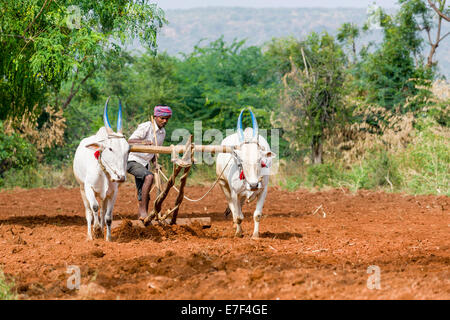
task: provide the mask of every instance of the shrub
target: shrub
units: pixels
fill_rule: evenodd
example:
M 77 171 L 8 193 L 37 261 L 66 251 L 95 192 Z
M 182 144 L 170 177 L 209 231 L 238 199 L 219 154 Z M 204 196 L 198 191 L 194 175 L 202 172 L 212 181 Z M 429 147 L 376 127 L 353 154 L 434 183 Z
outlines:
M 15 133 L 9 135 L 5 134 L 4 128 L 2 122 L 0 122 L 0 180 L 6 171 L 13 168 L 26 168 L 28 167 L 33 168 L 37 165 L 36 155 L 37 157 L 36 149 L 33 145 L 28 142 Z
M 340 174 L 339 172 L 339 168 L 336 168 L 335 164 L 329 164 L 324 164 L 312 165 L 307 168 L 306 173 L 306 180 L 305 182 L 307 186 L 312 187 L 319 186 L 317 187 L 330 186 L 335 186 L 335 181 L 339 179 Z
M 418 194 L 441 194 L 450 195 L 450 190 L 449 186 L 450 178 L 450 155 L 449 151 L 450 131 L 448 128 L 436 126 L 434 122 L 428 120 L 422 123 L 422 128 L 417 133 L 414 143 L 410 144 L 406 150 L 400 156 L 402 174 L 405 178 L 406 184 L 406 191 Z
M 3 271 L 0 270 L 0 300 L 13 300 L 17 299 L 16 295 L 13 291 L 14 283 L 12 282 L 7 281 L 7 280 L 3 272 Z
M 398 169 L 398 165 L 394 157 L 389 155 L 385 150 L 375 152 L 375 153 L 366 160 L 363 165 L 363 170 L 365 175 L 361 182 L 361 188 L 367 189 L 371 189 L 386 186 L 390 186 L 391 190 L 400 186 L 402 180 Z

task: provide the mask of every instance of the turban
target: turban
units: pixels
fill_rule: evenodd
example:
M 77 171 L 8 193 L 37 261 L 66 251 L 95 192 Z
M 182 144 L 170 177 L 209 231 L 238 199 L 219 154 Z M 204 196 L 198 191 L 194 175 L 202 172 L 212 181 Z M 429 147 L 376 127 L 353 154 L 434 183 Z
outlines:
M 154 111 L 154 116 L 157 117 L 161 117 L 172 116 L 172 111 L 170 107 L 166 106 L 155 106 Z

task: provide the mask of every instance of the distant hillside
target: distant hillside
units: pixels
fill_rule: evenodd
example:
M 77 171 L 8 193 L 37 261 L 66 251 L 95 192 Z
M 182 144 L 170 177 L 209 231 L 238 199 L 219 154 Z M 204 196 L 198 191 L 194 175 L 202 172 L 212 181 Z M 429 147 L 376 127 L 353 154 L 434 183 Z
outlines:
M 352 22 L 362 27 L 367 17 L 365 9 L 353 8 L 326 9 L 322 8 L 267 8 L 263 9 L 247 8 L 241 8 L 210 7 L 182 10 L 166 10 L 166 16 L 169 24 L 164 27 L 158 37 L 159 52 L 166 51 L 170 54 L 189 53 L 200 40 L 205 44 L 218 38 L 222 35 L 227 42 L 235 39 L 247 39 L 247 45 L 260 45 L 274 37 L 293 36 L 300 39 L 304 37 L 312 31 L 320 32 L 325 31 L 335 35 L 339 27 L 345 22 Z M 450 80 L 450 38 L 446 38 L 437 51 L 437 57 L 440 62 L 440 70 Z M 381 41 L 381 31 L 373 31 L 369 34 L 364 36 L 359 42 L 359 46 L 370 41 Z M 445 31 L 450 31 L 450 24 L 446 23 Z

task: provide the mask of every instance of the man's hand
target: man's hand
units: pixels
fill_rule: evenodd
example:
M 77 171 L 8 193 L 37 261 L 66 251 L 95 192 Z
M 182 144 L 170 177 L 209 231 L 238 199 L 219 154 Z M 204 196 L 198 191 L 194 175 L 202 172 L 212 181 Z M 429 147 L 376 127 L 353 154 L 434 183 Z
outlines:
M 161 170 L 162 167 L 157 163 L 153 163 L 153 165 L 156 171 Z

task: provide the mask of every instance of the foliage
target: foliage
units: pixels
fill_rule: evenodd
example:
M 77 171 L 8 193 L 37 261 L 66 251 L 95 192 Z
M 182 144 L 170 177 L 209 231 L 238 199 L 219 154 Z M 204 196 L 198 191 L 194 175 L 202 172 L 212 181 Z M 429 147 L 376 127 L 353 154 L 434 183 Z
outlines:
M 68 0 L 59 1 L 39 0 L 22 1 L 5 0 L 0 3 L 0 39 L 1 43 L 0 56 L 0 120 L 20 115 L 27 111 L 33 111 L 36 104 L 40 106 L 46 103 L 50 95 L 58 95 L 62 82 L 69 80 L 72 84 L 69 96 L 63 102 L 63 107 L 67 106 L 77 90 L 77 86 L 85 82 L 101 64 L 106 54 L 111 51 L 120 51 L 119 43 L 124 44 L 134 39 L 138 39 L 147 46 L 154 47 L 156 43 L 156 33 L 165 21 L 161 10 L 146 0 L 134 1 L 112 0 L 107 2 L 87 0 L 78 1 Z M 34 110 L 39 114 L 40 110 Z
M 377 104 L 392 111 L 396 106 L 403 105 L 407 98 L 418 94 L 415 86 L 433 78 L 433 70 L 425 67 L 421 51 L 423 40 L 420 34 L 420 29 L 415 15 L 424 14 L 425 8 L 420 5 L 421 1 L 414 1 L 403 2 L 400 9 L 396 14 L 391 16 L 381 9 L 375 13 L 380 16 L 380 22 L 383 32 L 383 41 L 375 51 L 362 50 L 360 62 L 355 67 L 354 72 L 356 80 L 356 87 L 360 95 L 365 96 L 365 101 L 370 104 Z M 412 111 L 422 108 L 420 104 L 409 104 L 408 110 L 399 110 L 403 112 Z M 368 30 L 369 26 L 365 25 L 364 30 Z
M 183 102 L 184 112 L 190 115 L 187 119 L 206 121 L 204 128 L 231 129 L 236 128 L 236 120 L 242 108 L 246 106 L 251 106 L 257 117 L 261 128 L 269 128 L 268 116 L 274 105 L 272 86 L 273 78 L 269 71 L 269 63 L 259 47 L 253 47 L 243 48 L 245 41 L 234 41 L 230 44 L 225 43 L 224 39 L 220 38 L 204 47 L 196 46 L 194 52 L 186 56 L 179 69 L 177 76 L 180 82 L 180 97 Z
M 353 23 L 347 23 L 349 22 L 345 23 L 338 29 L 338 33 L 336 37 L 339 42 L 344 44 L 346 48 L 347 47 L 351 47 L 351 53 L 353 57 L 353 63 L 357 62 L 357 57 L 356 40 L 360 35 L 360 31 L 358 27 Z
M 322 146 L 326 138 L 326 132 L 331 133 L 336 125 L 346 119 L 347 111 L 342 100 L 345 78 L 344 69 L 345 57 L 342 50 L 332 37 L 325 33 L 321 37 L 313 32 L 305 41 L 296 45 L 302 53 L 302 63 L 298 66 L 290 55 L 291 71 L 283 76 L 283 94 L 279 113 L 273 119 L 273 124 L 281 126 L 284 130 L 284 136 L 290 143 L 290 147 L 300 150 L 305 145 L 311 146 L 312 150 L 311 156 L 313 164 L 322 163 Z
M 0 180 L 4 176 L 5 172 L 11 169 L 16 168 L 35 167 L 37 163 L 36 156 L 36 148 L 30 143 L 22 138 L 17 134 L 14 133 L 10 135 L 7 135 L 4 130 L 4 125 L 0 120 Z
M 16 294 L 13 292 L 14 282 L 11 282 L 7 280 L 2 270 L 0 270 L 0 300 L 16 300 L 17 298 Z
M 435 122 L 428 119 L 421 121 L 419 125 L 420 129 L 417 133 L 413 143 L 408 146 L 405 151 L 400 154 L 400 159 L 402 167 L 402 174 L 407 182 L 406 189 L 409 192 L 422 194 L 427 193 L 443 194 L 449 196 L 450 194 L 450 152 L 449 154 L 450 129 L 437 126 Z
M 4 176 L 0 183 L 0 188 L 11 189 L 16 187 L 23 188 L 53 188 L 61 186 L 70 187 L 74 187 L 78 186 L 78 182 L 74 179 L 72 164 L 62 165 L 46 165 L 40 164 L 35 167 L 25 167 L 13 168 L 5 172 Z

